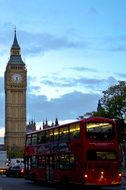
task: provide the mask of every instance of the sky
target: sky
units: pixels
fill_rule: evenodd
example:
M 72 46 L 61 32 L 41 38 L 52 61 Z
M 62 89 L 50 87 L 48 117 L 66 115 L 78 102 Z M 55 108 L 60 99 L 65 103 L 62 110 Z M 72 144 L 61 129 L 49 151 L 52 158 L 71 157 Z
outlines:
M 57 117 L 60 123 L 75 120 L 79 115 L 83 115 L 88 112 L 96 111 L 97 109 L 98 100 L 102 97 L 103 91 L 108 89 L 111 86 L 117 84 L 120 80 L 124 81 L 126 77 L 126 23 L 126 0 L 35 0 L 28 1 L 24 0 L 0 0 L 0 108 L 0 137 L 4 137 L 5 117 L 5 103 L 4 80 L 4 74 L 10 55 L 10 50 L 14 37 L 14 30 L 16 26 L 17 37 L 21 50 L 21 56 L 26 65 L 27 69 L 27 122 L 34 120 L 39 128 L 42 122 L 47 119 L 50 122 L 54 122 Z

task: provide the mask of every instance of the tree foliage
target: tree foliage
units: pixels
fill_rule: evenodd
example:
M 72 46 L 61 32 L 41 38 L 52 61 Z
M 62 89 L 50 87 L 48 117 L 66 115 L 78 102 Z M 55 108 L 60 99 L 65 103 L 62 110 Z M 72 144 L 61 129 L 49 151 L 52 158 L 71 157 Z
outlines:
M 105 113 L 106 116 L 110 118 L 120 119 L 123 120 L 125 119 L 126 107 L 126 82 L 124 81 L 119 81 L 118 84 L 115 85 L 110 87 L 105 91 L 103 91 L 103 96 L 100 101 L 101 103 L 101 108 L 104 109 Z
M 98 104 L 97 111 L 94 111 L 84 114 L 84 116 L 79 116 L 79 119 L 81 119 L 85 117 L 94 116 L 101 116 L 109 118 L 116 119 L 117 123 L 118 134 L 120 142 L 122 142 L 124 138 L 125 140 L 126 138 L 125 136 L 126 132 L 126 122 L 125 124 L 126 118 L 126 82 L 124 81 L 118 81 L 118 84 L 115 85 L 110 87 L 105 91 L 101 92 L 103 93 L 103 97 L 99 100 Z
M 103 97 L 99 100 L 98 104 L 97 111 L 87 112 L 89 113 L 84 114 L 83 118 L 89 116 L 101 116 L 115 119 L 124 120 L 126 116 L 126 82 L 124 81 L 118 81 L 118 84 L 115 85 L 110 87 L 105 91 L 101 92 L 103 93 Z M 82 118 L 82 116 L 79 116 L 79 118 Z

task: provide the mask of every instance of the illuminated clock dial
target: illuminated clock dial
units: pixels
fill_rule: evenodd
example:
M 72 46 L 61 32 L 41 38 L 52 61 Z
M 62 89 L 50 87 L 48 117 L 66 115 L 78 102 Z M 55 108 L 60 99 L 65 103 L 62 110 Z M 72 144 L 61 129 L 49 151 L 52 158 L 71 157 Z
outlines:
M 20 83 L 22 79 L 20 74 L 18 73 L 16 73 L 12 75 L 12 81 L 16 83 Z

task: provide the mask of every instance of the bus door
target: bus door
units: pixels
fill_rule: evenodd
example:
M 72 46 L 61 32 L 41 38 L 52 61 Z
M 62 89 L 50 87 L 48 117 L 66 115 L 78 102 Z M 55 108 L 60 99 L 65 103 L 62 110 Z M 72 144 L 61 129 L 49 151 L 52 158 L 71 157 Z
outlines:
M 53 179 L 53 157 L 51 156 L 46 156 L 46 180 L 48 181 L 52 181 Z
M 30 173 L 31 167 L 31 157 L 25 157 L 24 163 L 25 161 L 25 167 L 24 165 L 25 169 L 25 177 L 28 177 Z

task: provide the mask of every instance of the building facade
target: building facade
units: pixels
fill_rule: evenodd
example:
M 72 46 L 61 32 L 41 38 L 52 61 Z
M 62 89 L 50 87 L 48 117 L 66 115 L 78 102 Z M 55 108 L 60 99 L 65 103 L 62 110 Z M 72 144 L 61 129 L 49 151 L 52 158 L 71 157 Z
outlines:
M 31 132 L 36 130 L 36 125 L 35 121 L 32 120 L 30 121 L 29 122 L 26 126 L 26 133 Z
M 6 67 L 4 78 L 5 99 L 5 146 L 7 151 L 8 157 L 20 157 L 23 152 L 25 143 L 26 127 L 26 98 L 27 78 L 27 72 L 25 64 L 21 58 L 20 47 L 18 43 L 16 33 L 16 29 L 14 32 L 14 38 L 12 46 L 10 50 L 10 57 Z

